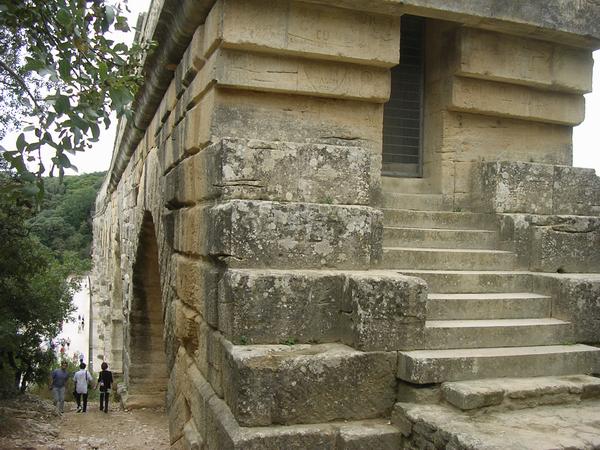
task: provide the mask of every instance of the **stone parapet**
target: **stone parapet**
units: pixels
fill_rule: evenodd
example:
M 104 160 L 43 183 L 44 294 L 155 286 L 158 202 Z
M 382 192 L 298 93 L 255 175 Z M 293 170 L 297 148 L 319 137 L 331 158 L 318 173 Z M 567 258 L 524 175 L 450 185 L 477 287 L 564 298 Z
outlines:
M 595 273 L 600 272 L 600 255 L 598 251 L 600 247 L 600 218 L 595 216 L 571 216 L 514 214 L 502 214 L 501 219 L 501 231 L 504 240 L 509 242 L 513 245 L 521 264 L 533 271 L 542 272 L 588 272 Z
M 596 176 L 593 169 L 588 169 L 513 161 L 499 161 L 488 163 L 482 163 L 480 178 L 476 183 L 480 183 L 477 189 L 480 193 L 481 209 L 486 212 L 507 213 L 523 213 L 547 215 L 551 214 L 560 215 L 575 215 L 600 216 L 600 178 Z
M 545 292 L 553 297 L 552 310 L 553 316 L 564 320 L 568 320 L 576 324 L 573 331 L 576 341 L 593 344 L 598 344 L 600 340 L 600 274 L 540 274 L 533 279 L 534 286 L 538 292 Z

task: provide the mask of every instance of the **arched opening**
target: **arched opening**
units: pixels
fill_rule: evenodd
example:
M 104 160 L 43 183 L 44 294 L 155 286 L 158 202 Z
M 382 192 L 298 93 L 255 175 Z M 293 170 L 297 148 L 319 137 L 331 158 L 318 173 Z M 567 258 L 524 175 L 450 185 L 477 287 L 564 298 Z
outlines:
M 163 338 L 163 332 L 164 326 L 159 267 L 158 248 L 151 214 L 146 213 L 143 220 L 136 260 L 133 269 L 133 291 L 129 314 L 128 333 L 127 339 L 128 343 L 127 385 L 128 394 L 125 403 L 128 408 L 164 406 L 168 379 Z

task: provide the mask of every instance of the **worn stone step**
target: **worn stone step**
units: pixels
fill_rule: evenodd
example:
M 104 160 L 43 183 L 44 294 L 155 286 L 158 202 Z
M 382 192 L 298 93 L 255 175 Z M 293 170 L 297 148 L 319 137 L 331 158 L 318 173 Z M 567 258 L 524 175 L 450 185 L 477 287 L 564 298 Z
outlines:
M 570 403 L 576 403 L 582 400 L 600 397 L 600 378 L 580 374 L 557 377 L 501 378 L 443 383 L 441 391 L 443 400 L 462 410 L 470 410 L 491 407 L 507 409 L 514 409 L 529 408 L 544 405 L 552 405 Z
M 385 208 L 400 209 L 423 211 L 446 211 L 452 209 L 452 204 L 451 199 L 440 194 L 420 193 L 407 193 L 387 192 L 383 191 L 383 202 L 382 206 Z
M 157 392 L 159 393 L 145 394 L 128 394 L 125 396 L 121 397 L 121 402 L 123 407 L 127 409 L 156 408 L 166 407 L 166 394 L 163 392 Z
M 395 227 L 384 227 L 384 247 L 408 247 L 449 248 L 474 249 L 493 249 L 497 247 L 497 232 L 489 230 L 469 230 L 447 229 L 423 228 Z
M 522 292 L 533 291 L 533 280 L 531 272 L 523 271 L 508 271 L 456 270 L 420 270 L 400 269 L 399 272 L 410 276 L 414 276 L 422 279 L 427 282 L 429 291 L 444 294 L 448 293 L 455 294 L 474 293 L 472 294 L 491 293 Z
M 420 269 L 443 270 L 490 270 L 494 271 L 515 269 L 517 265 L 517 257 L 515 253 L 500 250 L 450 249 L 427 248 L 383 247 L 383 257 L 379 267 L 387 269 Z
M 451 294 L 429 293 L 427 301 L 427 318 L 431 320 L 488 319 L 542 318 L 551 316 L 551 297 L 534 293 L 486 293 L 464 294 Z
M 495 216 L 488 214 L 465 212 L 435 211 L 419 211 L 403 209 L 397 209 L 383 208 L 384 220 L 384 225 L 392 227 L 434 228 L 451 229 L 478 229 L 493 230 L 497 229 L 497 220 Z
M 342 344 L 296 345 L 267 345 L 235 346 L 224 340 L 224 354 L 223 377 L 224 399 L 241 426 L 267 426 L 273 424 L 300 424 L 325 422 L 333 420 L 355 420 L 382 417 L 389 413 L 395 398 L 395 373 L 396 353 L 361 352 Z
M 404 352 L 399 352 L 398 367 L 398 378 L 416 384 L 439 383 L 450 381 L 456 381 L 498 377 L 522 377 L 553 376 L 577 374 L 591 374 L 600 372 L 600 348 L 578 344 L 576 345 L 560 345 L 517 347 L 485 348 L 441 350 L 423 350 Z
M 391 417 L 391 423 L 397 426 L 403 434 L 403 448 L 416 449 L 476 449 L 545 450 L 568 449 L 587 449 L 598 448 L 600 441 L 598 430 L 598 421 L 600 400 L 589 400 L 578 404 L 542 406 L 534 409 L 528 408 L 513 410 L 462 411 L 447 404 L 433 404 L 397 403 Z
M 507 319 L 485 320 L 445 320 L 427 321 L 425 328 L 425 345 L 427 349 L 447 349 L 454 348 L 458 349 L 473 348 L 548 345 L 571 343 L 572 339 L 572 324 L 555 318 L 538 318 L 536 319 Z
M 381 176 L 382 186 L 382 190 L 385 192 L 393 192 L 402 193 L 421 194 L 430 193 L 434 192 L 433 188 L 431 185 L 430 178 L 402 177 Z

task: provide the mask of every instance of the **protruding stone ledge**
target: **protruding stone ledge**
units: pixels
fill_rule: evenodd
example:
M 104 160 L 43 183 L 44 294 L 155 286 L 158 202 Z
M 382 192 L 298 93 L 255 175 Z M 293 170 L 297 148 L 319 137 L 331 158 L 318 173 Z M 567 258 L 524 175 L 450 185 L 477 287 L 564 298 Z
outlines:
M 581 94 L 591 92 L 593 59 L 590 50 L 573 48 L 536 40 L 469 28 L 460 28 L 457 32 L 457 53 L 454 62 L 454 73 L 458 75 L 530 86 L 553 91 Z
M 585 101 L 583 95 L 550 92 L 517 85 L 477 79 L 460 77 L 454 77 L 449 83 L 449 96 L 448 101 L 449 109 L 456 111 L 511 118 L 571 126 L 576 126 L 584 120 L 585 110 Z
M 236 48 L 294 54 L 317 59 L 326 59 L 367 64 L 383 67 L 390 67 L 397 64 L 399 56 L 400 15 L 388 16 L 329 6 L 309 4 L 287 0 L 282 2 L 267 0 L 248 1 L 242 0 L 222 0 L 216 3 L 214 10 L 219 10 L 218 17 L 222 18 L 217 27 L 211 29 L 213 43 L 221 41 L 223 46 Z

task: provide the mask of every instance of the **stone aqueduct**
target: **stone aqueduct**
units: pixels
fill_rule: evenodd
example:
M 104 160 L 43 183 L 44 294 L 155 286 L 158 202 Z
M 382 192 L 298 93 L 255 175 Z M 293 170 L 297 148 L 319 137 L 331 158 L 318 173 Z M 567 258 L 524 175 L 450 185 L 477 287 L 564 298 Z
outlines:
M 600 373 L 600 356 L 585 343 L 600 343 L 600 181 L 591 170 L 572 168 L 572 128 L 584 118 L 584 93 L 591 91 L 592 50 L 600 46 L 600 10 L 595 0 L 504 1 L 398 0 L 153 0 L 150 11 L 139 23 L 139 40 L 155 39 L 159 45 L 145 62 L 146 82 L 137 97 L 135 117 L 120 123 L 110 170 L 96 204 L 94 252 L 94 355 L 122 374 L 121 398 L 129 407 L 167 404 L 172 448 L 248 449 L 255 448 L 398 448 L 416 438 L 397 404 L 421 385 L 432 386 L 449 380 L 512 376 Z M 516 318 L 515 292 L 535 292 L 522 302 L 543 299 L 551 331 L 500 329 L 491 337 L 483 330 L 447 330 L 441 319 L 475 318 L 472 306 L 459 314 L 459 295 L 480 292 L 490 292 Z M 523 356 L 525 370 L 507 354 L 498 366 L 440 360 L 435 351 L 517 347 L 553 350 L 552 356 Z M 428 360 L 418 360 L 418 350 L 432 351 Z M 457 299 L 450 309 L 440 300 Z

